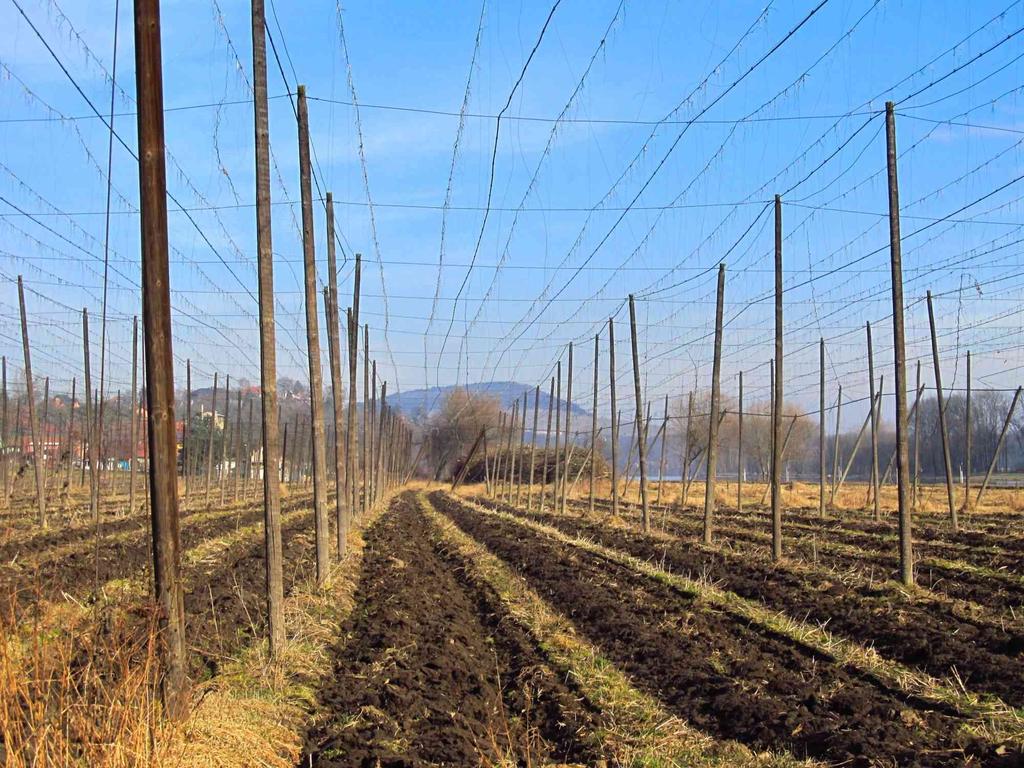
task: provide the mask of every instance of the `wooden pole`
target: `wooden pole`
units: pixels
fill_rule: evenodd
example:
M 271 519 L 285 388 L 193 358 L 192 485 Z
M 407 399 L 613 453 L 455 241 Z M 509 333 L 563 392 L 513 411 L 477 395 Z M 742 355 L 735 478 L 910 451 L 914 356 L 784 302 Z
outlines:
M 779 561 L 783 555 L 782 540 L 781 458 L 783 387 L 783 317 L 782 208 L 780 196 L 776 195 L 774 204 L 775 214 L 775 336 L 774 403 L 772 432 L 774 439 L 772 450 L 772 561 Z
M 527 510 L 532 512 L 533 498 L 533 489 L 535 477 L 535 456 L 538 424 L 540 387 L 537 384 L 535 391 L 532 429 L 530 447 L 530 467 L 527 497 Z
M 919 502 L 920 457 L 919 449 L 920 445 L 920 409 L 918 409 L 914 416 L 914 456 L 913 465 L 914 469 L 913 484 L 913 509 L 917 510 Z M 923 393 L 923 388 L 921 382 L 921 363 L 919 359 L 916 364 L 916 388 L 919 393 Z
M 834 437 L 833 460 L 833 467 L 830 496 L 830 504 L 834 504 L 836 488 L 840 463 L 840 445 L 841 423 L 842 391 L 842 385 L 838 384 L 838 389 L 836 415 L 836 424 Z
M 364 325 L 364 336 L 363 397 L 362 421 L 363 425 L 361 448 L 361 464 L 360 468 L 362 493 L 361 500 L 361 508 L 364 515 L 368 512 L 368 462 L 372 439 L 370 421 L 369 402 L 371 398 L 370 365 L 369 348 L 368 325 Z
M 519 405 L 518 400 L 513 402 L 512 411 L 509 420 L 509 424 L 507 432 L 506 454 L 507 458 L 505 464 L 504 491 L 503 495 L 507 503 L 512 503 L 512 495 L 511 488 L 513 479 L 515 472 L 515 454 L 513 449 L 514 439 L 517 427 L 518 409 Z
M 597 451 L 597 424 L 599 368 L 599 334 L 595 334 L 594 345 L 594 366 L 592 412 L 591 435 L 591 444 L 589 460 L 590 467 L 589 502 L 589 514 L 593 517 L 595 510 L 596 459 Z
M 289 458 L 288 449 L 288 425 L 286 422 L 283 429 L 282 451 L 282 455 L 280 463 L 280 483 L 284 484 L 286 481 L 286 464 Z
M 521 496 L 522 492 L 525 458 L 526 415 L 528 411 L 528 390 L 523 393 L 523 402 L 521 411 L 522 415 L 520 429 L 519 460 L 519 471 L 517 479 L 516 494 L 515 502 L 517 506 L 521 503 Z
M 873 493 L 873 516 L 876 521 L 881 519 L 879 491 L 878 442 L 878 433 L 876 409 L 872 407 L 869 412 L 871 430 L 870 434 L 871 440 L 871 489 Z M 869 395 L 871 404 L 875 402 L 874 383 L 873 349 L 870 322 L 866 324 L 869 378 Z
M 159 0 L 135 0 L 136 88 L 137 92 L 143 316 L 149 451 L 149 486 L 154 565 L 155 592 L 160 609 L 159 618 L 163 667 L 163 692 L 166 710 L 175 717 L 184 715 L 187 703 L 186 653 L 183 593 L 180 572 L 180 542 L 177 482 L 177 440 L 175 419 L 167 219 L 161 45 Z
M 191 359 L 186 359 L 186 396 L 185 407 L 186 415 L 183 433 L 183 461 L 184 483 L 184 494 L 186 499 L 191 496 L 193 451 L 192 440 L 192 398 L 191 375 Z M 137 317 L 136 319 L 136 330 L 137 328 Z
M 47 526 L 46 509 L 45 480 L 45 468 L 43 458 L 43 449 L 33 390 L 33 376 L 32 372 L 26 308 L 22 278 L 19 274 L 17 278 L 25 370 L 26 391 L 27 397 L 30 429 L 33 448 L 33 461 L 35 477 L 36 491 L 37 522 L 42 528 Z
M 559 509 L 560 497 L 559 493 L 562 470 L 561 433 L 562 393 L 562 362 L 558 359 L 556 367 L 556 389 L 555 412 L 554 457 L 554 468 L 552 492 L 552 508 L 556 513 Z
M 662 494 L 664 483 L 664 475 L 666 455 L 666 438 L 668 429 L 668 395 L 666 394 L 664 398 L 663 421 L 661 429 L 661 445 L 659 461 L 659 471 L 658 490 L 656 500 L 656 504 L 660 505 L 662 502 Z
M 136 315 L 133 319 L 132 356 L 132 378 L 131 409 L 129 436 L 129 516 L 134 516 L 135 510 L 136 471 L 137 466 L 136 457 L 136 447 L 138 439 L 138 424 L 137 420 L 138 408 L 138 319 Z
M 98 531 L 99 524 L 98 465 L 99 460 L 95 436 L 94 411 L 93 405 L 90 352 L 89 345 L 89 330 L 87 309 L 83 308 L 83 341 L 86 410 L 83 431 L 83 440 L 88 439 L 88 457 L 90 480 L 90 514 Z
M 1022 388 L 1018 387 L 1015 393 L 1005 419 L 988 469 L 975 501 L 975 506 L 979 506 L 984 493 L 987 488 L 992 475 L 997 465 L 998 458 L 1002 447 L 1014 413 L 1022 392 Z
M 66 484 L 67 492 L 70 493 L 73 469 L 74 443 L 73 437 L 74 431 L 74 420 L 76 396 L 76 388 L 77 380 L 74 376 L 72 380 L 71 397 L 69 407 L 69 413 L 67 431 L 67 452 L 68 462 L 66 478 Z M 6 437 L 6 428 L 3 428 L 5 452 L 8 444 Z M 6 382 L 5 380 L 4 403 L 4 410 L 6 410 Z M 4 464 L 6 468 L 6 452 L 4 458 Z M 3 420 L 6 424 L 6 413 Z
M 218 387 L 218 373 L 215 371 L 212 396 L 211 411 L 209 422 L 207 441 L 207 461 L 204 494 L 204 506 L 208 509 L 210 506 L 210 493 L 212 480 L 213 464 L 213 451 L 214 431 L 216 427 L 216 410 Z
M 263 458 L 264 464 L 263 478 L 264 494 L 266 590 L 270 654 L 276 658 L 283 649 L 285 641 L 283 610 L 283 559 L 280 517 L 280 489 L 276 470 L 280 460 L 277 392 L 276 335 L 274 312 L 270 177 L 270 161 L 264 0 L 251 0 L 256 189 L 257 247 L 260 320 L 260 362 Z
M 738 418 L 737 473 L 737 511 L 741 513 L 743 509 L 742 494 L 744 469 L 743 448 L 743 419 L 744 415 L 743 380 L 743 373 L 741 369 L 739 373 L 738 400 Z
M 322 585 L 326 582 L 330 567 L 330 538 L 327 511 L 327 482 L 322 371 L 318 311 L 318 294 L 316 284 L 315 239 L 312 200 L 308 113 L 305 85 L 297 85 L 297 105 L 300 187 L 304 276 L 304 287 L 307 354 L 309 370 L 313 497 L 317 583 Z
M 638 457 L 640 481 L 640 491 L 642 510 L 642 526 L 645 533 L 650 532 L 650 513 L 648 497 L 646 455 L 646 430 L 643 426 L 642 394 L 640 380 L 640 365 L 637 340 L 635 308 L 634 296 L 630 293 L 629 299 L 631 344 L 633 367 L 634 391 L 636 408 Z M 719 277 L 720 290 L 724 283 L 724 273 L 720 268 Z
M 682 471 L 683 489 L 682 500 L 683 506 L 688 505 L 690 467 L 692 460 L 690 454 L 690 439 L 693 411 L 693 394 L 692 390 L 688 392 L 687 403 L 687 415 L 685 424 L 684 447 L 682 466 Z
M 610 482 L 611 482 L 611 507 L 612 515 L 617 517 L 619 513 L 618 485 L 617 487 L 618 469 L 617 465 L 618 453 L 619 427 L 617 420 L 616 380 L 614 326 L 613 319 L 609 318 L 608 324 L 609 336 L 609 379 L 610 401 L 610 413 L 612 421 Z
M 564 516 L 567 510 L 567 499 L 570 467 L 568 463 L 572 453 L 570 442 L 572 440 L 571 425 L 572 401 L 573 371 L 573 342 L 570 341 L 568 347 L 568 366 L 566 382 L 565 417 L 565 439 L 563 451 L 566 457 L 561 479 L 562 483 L 561 492 L 561 511 Z
M 972 468 L 972 376 L 971 353 L 968 349 L 966 356 L 966 389 L 965 412 L 965 469 L 964 488 L 965 492 L 964 503 L 965 510 L 969 512 L 971 505 L 971 495 L 970 480 Z
M 709 419 L 704 514 L 703 538 L 704 544 L 711 544 L 713 540 L 713 519 L 715 508 L 715 489 L 717 477 L 718 433 L 720 402 L 720 382 L 725 280 L 725 263 L 719 264 L 717 291 L 714 351 Z
M 893 102 L 886 102 L 887 171 L 890 231 L 890 258 L 893 314 L 893 332 L 895 371 L 898 518 L 901 579 L 905 586 L 913 585 L 912 529 L 911 508 L 907 498 L 910 486 L 907 436 L 908 426 L 906 395 L 906 379 L 903 287 L 896 142 L 894 109 Z
M 819 517 L 825 517 L 826 471 L 826 456 L 825 401 L 825 344 L 823 336 L 820 340 L 819 357 L 819 479 Z
M 333 196 L 331 192 L 326 192 L 326 237 L 328 264 L 328 279 L 325 288 L 325 307 L 328 329 L 329 363 L 332 394 L 334 437 L 336 542 L 338 560 L 345 556 L 347 544 L 348 519 L 345 489 L 345 457 L 343 429 L 344 396 L 341 367 L 340 318 L 338 295 Z
M 544 455 L 542 478 L 540 492 L 539 509 L 542 513 L 544 510 L 548 478 L 548 472 L 549 452 L 552 424 L 553 411 L 555 396 L 555 377 L 551 377 L 550 389 L 547 413 L 547 425 L 545 434 Z
M 218 475 L 220 494 L 220 505 L 224 506 L 225 500 L 225 496 L 227 473 L 227 448 L 231 440 L 230 407 L 230 376 L 226 376 L 226 380 L 224 396 L 224 426 L 222 430 L 221 449 Z
M 380 437 L 376 434 L 377 414 L 377 379 L 376 360 L 373 360 L 371 370 L 370 387 L 369 435 L 367 441 L 367 487 L 368 503 L 372 504 L 375 494 L 373 466 L 373 459 Z M 364 328 L 368 337 L 368 324 Z
M 937 400 L 938 414 L 941 436 L 946 481 L 948 505 L 951 525 L 955 533 L 958 529 L 958 516 L 954 499 L 952 470 L 948 437 L 945 414 L 944 395 L 942 385 L 939 352 L 931 293 L 929 290 L 926 296 L 929 318 L 934 372 Z
M 356 408 L 357 394 L 358 343 L 360 287 L 361 283 L 361 254 L 356 253 L 353 277 L 353 306 L 347 310 L 349 380 L 349 396 L 346 429 L 346 484 L 348 489 L 349 507 L 349 517 L 354 516 L 358 509 L 357 472 L 358 438 L 356 422 L 357 416 Z

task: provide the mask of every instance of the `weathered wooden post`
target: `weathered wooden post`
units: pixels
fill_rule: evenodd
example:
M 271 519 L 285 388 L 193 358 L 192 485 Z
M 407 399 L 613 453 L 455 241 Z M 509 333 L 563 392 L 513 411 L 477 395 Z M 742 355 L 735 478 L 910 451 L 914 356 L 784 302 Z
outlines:
M 713 540 L 713 519 L 715 508 L 715 490 L 717 475 L 719 409 L 720 407 L 720 380 L 725 280 L 725 263 L 720 263 L 718 273 L 714 351 L 708 436 L 705 495 L 703 538 L 704 544 L 711 544 Z
M 555 418 L 554 453 L 555 460 L 554 464 L 552 494 L 552 508 L 556 513 L 559 509 L 560 499 L 559 490 L 562 471 L 561 462 L 561 453 L 560 449 L 561 443 L 562 383 L 562 368 L 561 359 L 558 359 L 556 367 L 556 385 Z
M 594 349 L 594 367 L 591 436 L 591 447 L 589 460 L 590 466 L 589 509 L 589 514 L 593 516 L 595 509 L 596 460 L 597 450 L 597 417 L 599 370 L 599 334 L 595 334 Z
M 948 506 L 951 524 L 954 532 L 958 531 L 958 516 L 954 499 L 952 470 L 948 437 L 946 425 L 944 396 L 941 377 L 940 361 L 931 292 L 928 290 L 926 297 L 929 319 L 938 413 L 940 428 L 946 481 Z
M 646 455 L 646 433 L 643 422 L 642 394 L 640 380 L 640 364 L 638 350 L 636 327 L 635 304 L 633 294 L 629 294 L 629 300 L 631 344 L 633 367 L 634 393 L 636 410 L 638 457 L 640 481 L 640 491 L 642 510 L 642 526 L 645 533 L 650 532 L 650 514 L 648 498 Z M 719 280 L 721 286 L 724 277 L 720 269 Z
M 518 506 L 521 502 L 522 489 L 524 476 L 525 452 L 526 418 L 528 411 L 528 391 L 524 391 L 521 411 L 522 415 L 520 426 L 519 457 L 519 469 L 516 488 L 515 504 Z
M 739 373 L 738 396 L 738 434 L 737 457 L 737 511 L 741 513 L 743 508 L 742 497 L 744 468 L 743 445 L 743 419 L 744 415 L 743 390 L 743 373 L 741 369 Z
M 971 497 L 970 480 L 972 468 L 972 376 L 971 353 L 968 349 L 966 356 L 966 389 L 965 412 L 965 450 L 964 507 L 965 511 L 970 511 L 971 505 Z
M 129 516 L 134 516 L 135 509 L 136 469 L 137 465 L 136 456 L 136 447 L 138 439 L 138 383 L 137 379 L 138 367 L 138 319 L 136 315 L 133 319 L 132 357 L 132 382 L 130 432 L 129 463 Z M 185 441 L 183 434 L 183 449 Z M 184 432 L 188 429 L 186 425 Z
M 137 92 L 143 313 L 149 453 L 150 505 L 153 547 L 155 592 L 160 609 L 159 619 L 163 669 L 163 697 L 168 712 L 174 716 L 184 715 L 187 703 L 186 654 L 183 594 L 180 573 L 180 544 L 177 481 L 177 444 L 175 423 L 167 219 L 161 45 L 159 0 L 135 0 L 136 88 Z
M 612 421 L 610 478 L 611 486 L 611 509 L 612 515 L 617 517 L 619 512 L 618 487 L 618 469 L 617 465 L 619 432 L 619 426 L 617 422 L 615 351 L 614 330 L 613 318 L 609 318 L 608 324 L 609 336 L 609 379 L 610 401 L 610 413 Z
M 45 478 L 45 468 L 42 443 L 34 396 L 27 317 L 22 278 L 20 274 L 17 279 L 25 369 L 26 391 L 28 405 L 29 421 L 33 450 L 33 460 L 36 489 L 37 523 L 44 528 L 47 524 L 46 511 Z
M 309 370 L 313 497 L 317 580 L 320 585 L 325 584 L 330 568 L 330 540 L 327 513 L 327 486 L 323 388 L 317 300 L 314 221 L 312 206 L 311 174 L 307 99 L 304 85 L 297 85 L 298 144 L 304 274 L 304 287 L 307 354 Z
M 231 393 L 230 386 L 230 376 L 227 374 L 226 379 L 224 397 L 224 409 L 225 411 L 223 420 L 224 424 L 221 435 L 221 448 L 217 475 L 220 492 L 220 499 L 219 503 L 223 505 L 225 501 L 225 494 L 227 459 L 227 448 L 231 438 L 230 430 L 231 426 L 230 421 L 230 397 Z
M 328 327 L 329 367 L 331 379 L 334 435 L 336 542 L 338 560 L 345 556 L 347 544 L 348 521 L 345 476 L 345 452 L 343 446 L 343 422 L 344 397 L 341 368 L 340 325 L 340 316 L 339 312 L 333 195 L 329 190 L 326 194 L 326 237 L 328 264 L 328 278 L 325 290 L 326 319 Z
M 346 430 L 346 484 L 349 502 L 349 517 L 354 516 L 358 510 L 357 471 L 358 439 L 356 402 L 357 394 L 359 306 L 361 285 L 361 254 L 357 253 L 355 257 L 355 263 L 353 275 L 353 305 L 347 312 L 349 379 L 349 395 Z
M 277 395 L 276 336 L 274 313 L 269 141 L 264 0 L 251 0 L 256 190 L 257 245 L 260 342 L 261 415 L 264 470 L 265 554 L 269 649 L 272 657 L 277 657 L 284 645 L 282 540 L 280 522 L 280 489 L 276 470 L 280 459 L 278 439 L 279 435 Z
M 668 393 L 664 397 L 663 421 L 661 429 L 661 445 L 659 461 L 659 470 L 658 491 L 656 499 L 656 504 L 660 505 L 662 501 L 662 494 L 664 483 L 664 475 L 666 455 L 666 439 L 668 428 Z
M 823 336 L 820 340 L 819 357 L 819 453 L 819 516 L 824 518 L 825 512 L 826 462 L 825 454 L 826 448 L 825 409 L 825 344 Z
M 878 463 L 878 432 L 876 410 L 873 406 L 869 409 L 871 430 L 870 434 L 871 442 L 871 489 L 873 493 L 873 516 L 876 521 L 881 519 L 879 494 L 880 488 L 880 481 Z M 875 403 L 873 351 L 871 329 L 869 321 L 866 325 L 869 378 L 869 395 L 871 403 Z
M 919 502 L 920 456 L 919 450 L 920 444 L 920 409 L 918 409 L 914 416 L 914 456 L 913 465 L 914 469 L 913 486 L 913 509 L 917 510 Z M 916 386 L 918 393 L 923 393 L 923 388 L 921 382 L 921 363 L 919 359 L 916 364 Z
M 781 449 L 782 433 L 782 407 L 784 402 L 783 385 L 783 323 L 782 208 L 780 196 L 776 195 L 774 203 L 775 213 L 775 336 L 774 403 L 772 432 L 774 439 L 772 449 L 772 560 L 778 562 L 782 557 Z
M 571 455 L 570 442 L 572 440 L 571 427 L 572 397 L 573 371 L 573 344 L 570 340 L 568 347 L 568 364 L 566 384 L 565 417 L 565 434 L 564 451 L 566 457 L 561 479 L 562 483 L 561 492 L 561 511 L 564 516 L 567 509 L 567 499 L 570 467 L 568 462 Z
M 530 450 L 530 465 L 529 480 L 527 496 L 527 510 L 532 512 L 533 496 L 533 490 L 535 475 L 535 457 L 538 421 L 540 387 L 538 384 L 535 388 L 533 423 Z
M 213 466 L 213 451 L 214 433 L 216 426 L 216 410 L 218 387 L 218 373 L 215 371 L 211 408 L 211 413 L 209 423 L 209 430 L 207 438 L 207 457 L 206 475 L 204 493 L 204 507 L 210 508 L 210 492 L 212 480 Z
M 547 425 L 545 435 L 544 452 L 539 504 L 539 510 L 543 513 L 545 506 L 545 502 L 548 478 L 548 472 L 549 452 L 552 424 L 553 410 L 555 394 L 555 377 L 551 377 L 550 389 L 547 413 Z

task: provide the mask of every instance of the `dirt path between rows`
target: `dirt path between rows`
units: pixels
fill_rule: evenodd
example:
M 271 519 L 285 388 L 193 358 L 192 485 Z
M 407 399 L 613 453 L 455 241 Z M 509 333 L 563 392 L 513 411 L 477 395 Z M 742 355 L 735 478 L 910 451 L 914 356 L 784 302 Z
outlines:
M 412 493 L 399 496 L 366 534 L 363 574 L 356 595 L 357 604 L 344 626 L 337 646 L 334 672 L 318 694 L 319 703 L 299 766 L 473 766 L 481 764 L 543 765 L 574 761 L 592 766 L 599 757 L 591 741 L 598 716 L 548 666 L 525 632 L 504 613 L 498 600 L 484 588 L 469 582 L 454 554 L 448 552 L 418 506 Z

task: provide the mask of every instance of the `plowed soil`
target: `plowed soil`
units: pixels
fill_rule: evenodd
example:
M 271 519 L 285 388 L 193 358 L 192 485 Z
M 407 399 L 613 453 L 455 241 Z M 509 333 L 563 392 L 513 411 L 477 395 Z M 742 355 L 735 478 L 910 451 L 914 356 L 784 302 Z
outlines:
M 598 717 L 549 667 L 527 635 L 503 611 L 497 599 L 484 588 L 469 581 L 456 558 L 444 548 L 410 493 L 399 497 L 367 533 L 362 576 L 356 595 L 357 604 L 345 626 L 336 651 L 335 672 L 319 693 L 318 716 L 308 734 L 300 766 L 474 766 L 482 764 L 543 765 L 568 761 L 592 765 L 599 758 L 590 741 Z
M 938 676 L 949 676 L 954 668 L 968 689 L 996 694 L 1015 707 L 1024 703 L 1024 635 L 986 622 L 969 622 L 955 617 L 939 605 L 894 597 L 889 591 L 845 583 L 837 579 L 812 582 L 805 576 L 762 560 L 687 543 L 654 538 L 575 516 L 532 513 L 531 517 L 571 535 L 581 534 L 602 544 L 652 562 L 664 563 L 669 571 L 707 579 L 723 589 L 762 603 L 795 619 L 826 626 L 833 633 L 873 647 L 884 656 Z M 521 515 L 527 514 L 516 507 L 478 498 L 476 502 Z
M 634 680 L 687 721 L 713 735 L 743 742 L 758 750 L 779 749 L 848 766 L 900 765 L 915 766 L 1017 765 L 1021 756 L 996 755 L 994 747 L 974 742 L 958 732 L 964 720 L 959 713 L 887 689 L 878 682 L 839 667 L 831 658 L 737 619 L 672 588 L 585 551 L 569 547 L 516 524 L 477 512 L 441 492 L 431 494 L 431 500 L 465 531 L 519 571 L 529 583 L 575 623 L 578 629 Z

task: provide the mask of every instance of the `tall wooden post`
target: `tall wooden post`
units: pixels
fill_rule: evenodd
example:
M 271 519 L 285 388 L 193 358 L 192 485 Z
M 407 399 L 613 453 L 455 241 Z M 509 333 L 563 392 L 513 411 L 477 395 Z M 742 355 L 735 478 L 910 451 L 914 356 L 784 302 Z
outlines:
M 555 378 L 552 377 L 550 383 L 550 389 L 547 413 L 547 424 L 545 434 L 544 453 L 543 468 L 541 482 L 539 505 L 539 511 L 544 512 L 548 478 L 549 451 L 551 434 L 555 392 Z M 500 453 L 500 442 L 499 444 L 499 455 Z
M 527 510 L 532 512 L 533 496 L 533 489 L 535 477 L 535 458 L 538 424 L 540 388 L 538 384 L 535 388 L 533 419 L 530 446 L 530 464 L 529 479 L 527 495 Z M 485 458 L 486 456 L 486 436 L 485 438 Z
M 596 333 L 594 343 L 594 366 L 591 435 L 591 447 L 589 460 L 590 464 L 589 503 L 589 514 L 593 516 L 595 509 L 596 459 L 597 453 L 597 421 L 599 366 L 599 334 Z
M 659 462 L 659 468 L 658 491 L 656 499 L 656 504 L 660 505 L 662 502 L 662 495 L 664 483 L 664 475 L 666 456 L 666 440 L 668 429 L 668 393 L 664 398 L 663 421 L 661 429 L 661 444 Z
M 357 253 L 355 257 L 355 263 L 353 275 L 353 305 L 347 312 L 349 379 L 349 395 L 346 430 L 346 483 L 348 491 L 350 517 L 355 515 L 358 509 L 357 471 L 358 439 L 356 420 L 358 349 L 359 307 L 361 276 L 361 254 Z
M 614 326 L 613 319 L 609 318 L 608 324 L 609 336 L 609 372 L 610 412 L 612 423 L 611 446 L 610 450 L 611 456 L 610 478 L 611 486 L 611 507 L 612 515 L 617 517 L 619 513 L 618 492 L 618 469 L 617 465 L 618 453 L 619 427 L 616 418 L 617 411 L 616 392 L 616 376 Z
M 367 441 L 367 468 L 366 472 L 368 503 L 372 504 L 375 495 L 372 462 L 372 458 L 375 454 L 375 449 L 379 441 L 376 434 L 377 400 L 377 380 L 376 359 L 372 363 L 370 383 L 369 431 Z M 368 325 L 364 325 L 364 334 L 368 340 Z
M 519 404 L 517 399 L 513 404 L 511 414 L 509 418 L 509 426 L 507 433 L 506 453 L 507 457 L 505 464 L 504 490 L 503 494 L 506 502 L 511 504 L 512 500 L 512 495 L 511 488 L 515 471 L 515 453 L 513 448 L 515 435 L 517 427 L 518 409 Z M 557 510 L 557 503 L 555 506 Z
M 693 411 L 693 391 L 688 391 L 687 402 L 687 415 L 685 424 L 684 443 L 684 447 L 682 461 L 682 479 L 683 483 L 682 500 L 682 505 L 685 507 L 688 503 L 689 484 L 691 459 L 690 452 L 690 441 Z
M 180 574 L 180 543 L 177 480 L 177 447 L 174 396 L 166 199 L 165 147 L 163 123 L 163 97 L 159 0 L 135 0 L 136 87 L 137 91 L 143 315 L 149 448 L 150 504 L 153 546 L 155 593 L 161 609 L 159 616 L 164 676 L 163 681 L 164 701 L 170 714 L 183 715 L 186 703 L 186 654 L 183 596 Z
M 73 469 L 74 443 L 74 419 L 76 396 L 76 390 L 77 380 L 74 376 L 72 380 L 71 397 L 69 407 L 69 413 L 67 429 L 67 461 L 68 463 L 65 484 L 66 484 L 67 493 L 70 493 Z M 6 427 L 2 430 L 4 437 L 3 443 L 6 449 L 8 445 L 6 434 Z M 4 407 L 6 411 L 6 387 L 5 385 L 4 398 Z M 6 468 L 6 453 L 4 459 L 4 464 Z M 3 421 L 6 425 L 6 414 Z
M 738 421 L 737 454 L 737 511 L 742 513 L 742 495 L 744 468 L 743 445 L 743 419 L 744 415 L 743 380 L 743 373 L 741 369 L 739 373 L 738 398 Z
M 222 506 L 225 502 L 225 496 L 227 473 L 226 469 L 227 465 L 227 448 L 231 439 L 230 426 L 230 413 L 231 409 L 230 396 L 230 377 L 229 374 L 226 378 L 224 397 L 224 426 L 222 430 L 221 449 L 219 463 L 219 469 L 217 475 L 219 483 L 220 495 L 220 503 Z
M 211 409 L 207 439 L 207 461 L 204 494 L 204 507 L 210 508 L 210 493 L 212 481 L 213 469 L 213 453 L 214 433 L 216 426 L 216 409 L 218 389 L 218 373 L 215 371 L 212 396 Z
M 348 516 L 346 510 L 347 502 L 345 494 L 345 452 L 343 446 L 344 421 L 343 417 L 344 401 L 341 367 L 340 322 L 338 295 L 333 196 L 331 192 L 326 192 L 326 237 L 328 264 L 328 279 L 325 288 L 325 306 L 328 329 L 329 361 L 332 389 L 335 472 L 335 502 L 337 553 L 339 560 L 344 557 L 347 544 Z
M 288 429 L 289 425 L 285 423 L 283 430 L 282 447 L 280 465 L 280 483 L 284 484 L 286 481 L 286 465 L 289 459 L 288 448 Z
M 875 521 L 880 520 L 880 482 L 878 462 L 878 431 L 876 410 L 873 406 L 870 410 L 871 444 L 871 489 L 873 493 L 873 514 Z M 866 326 L 869 376 L 869 394 L 871 403 L 875 403 L 874 378 L 873 349 L 870 322 Z
M 640 378 L 640 365 L 638 349 L 636 326 L 635 305 L 633 294 L 629 294 L 629 300 L 631 344 L 633 367 L 634 391 L 636 410 L 638 455 L 643 532 L 650 532 L 650 514 L 648 498 L 646 456 L 646 431 L 643 420 L 642 397 Z M 724 274 L 720 270 L 719 279 L 720 287 L 724 278 Z
M 36 489 L 37 523 L 44 528 L 47 524 L 46 511 L 45 480 L 45 471 L 42 441 L 40 435 L 40 425 L 38 420 L 34 396 L 27 318 L 22 278 L 20 274 L 17 279 L 25 369 L 26 391 L 28 406 L 30 430 L 33 447 L 33 460 Z
M 840 444 L 841 422 L 842 392 L 842 385 L 838 384 L 838 389 L 836 415 L 836 422 L 834 438 L 833 455 L 833 467 L 830 498 L 830 503 L 834 505 L 840 462 Z
M 277 394 L 276 339 L 274 312 L 269 140 L 264 0 L 251 0 L 256 189 L 258 280 L 260 316 L 260 363 L 265 533 L 266 590 L 270 653 L 275 658 L 283 649 L 285 640 L 283 610 L 283 560 L 280 518 L 280 488 L 278 483 L 277 468 L 280 460 Z
M 826 462 L 825 454 L 826 450 L 825 407 L 825 344 L 823 336 L 820 340 L 819 359 L 819 491 L 819 517 L 825 517 Z
M 946 423 L 945 407 L 936 329 L 931 293 L 929 290 L 926 296 L 929 319 L 938 413 L 940 428 L 946 481 L 948 506 L 951 524 L 955 533 L 958 529 L 958 515 L 954 501 L 953 480 L 948 435 Z
M 713 519 L 715 507 L 715 490 L 717 475 L 718 441 L 718 433 L 720 402 L 720 382 L 725 280 L 725 263 L 719 264 L 717 291 L 714 352 L 712 378 L 708 436 L 704 515 L 703 540 L 705 544 L 711 544 L 713 540 Z
M 90 478 L 90 514 L 98 530 L 99 523 L 98 466 L 99 461 L 97 444 L 95 438 L 94 409 L 91 373 L 91 357 L 90 352 L 88 314 L 87 309 L 83 308 L 83 340 L 85 391 L 86 408 L 83 429 L 83 440 L 88 440 L 88 459 Z M 83 469 L 84 465 L 84 448 L 83 450 Z
M 886 103 L 887 169 L 890 231 L 890 256 L 893 316 L 893 332 L 895 367 L 896 422 L 897 444 L 897 484 L 901 581 L 908 586 L 913 584 L 913 570 L 911 520 L 911 511 L 907 497 L 909 489 L 909 468 L 907 434 L 906 374 L 902 267 L 897 162 L 894 108 L 892 101 Z
M 913 484 L 913 509 L 917 510 L 919 502 L 920 457 L 919 449 L 920 445 L 920 413 L 922 409 L 919 408 L 915 413 L 914 418 L 914 456 L 913 465 L 914 469 Z M 916 364 L 916 391 L 922 394 L 921 375 L 921 363 L 919 359 Z
M 519 458 L 519 471 L 517 479 L 516 494 L 515 502 L 517 506 L 521 503 L 522 488 L 524 475 L 525 453 L 526 415 L 528 411 L 528 390 L 523 393 L 522 414 L 520 429 Z
M 316 279 L 314 220 L 312 208 L 312 200 L 308 113 L 305 85 L 298 85 L 297 102 L 300 188 L 304 273 L 305 312 L 308 361 L 309 370 L 313 495 L 317 582 L 322 585 L 327 579 L 330 566 L 330 540 L 326 505 L 327 501 L 326 455 L 324 427 L 324 406 Z
M 566 456 L 564 468 L 562 475 L 561 502 L 561 511 L 564 516 L 567 510 L 567 500 L 570 468 L 569 461 L 571 454 L 570 444 L 572 440 L 571 425 L 572 399 L 573 371 L 573 344 L 570 340 L 568 347 L 568 364 L 566 384 L 565 415 L 565 431 L 564 452 Z
M 775 215 L 775 335 L 774 402 L 772 431 L 773 437 L 771 470 L 772 510 L 772 559 L 777 562 L 782 556 L 782 508 L 781 491 L 782 407 L 784 402 L 783 385 L 783 322 L 782 213 L 781 198 L 776 194 L 774 203 Z
M 369 406 L 371 398 L 370 363 L 368 326 L 364 324 L 363 345 L 364 356 L 363 377 L 363 400 L 362 419 L 363 423 L 361 449 L 361 464 L 360 469 L 362 494 L 361 501 L 361 508 L 364 515 L 368 512 L 368 463 L 372 437 Z
M 966 356 L 966 390 L 965 413 L 965 450 L 964 507 L 968 512 L 971 506 L 970 487 L 970 480 L 972 468 L 972 376 L 971 353 L 968 349 Z
M 552 492 L 552 508 L 556 513 L 559 509 L 560 498 L 559 494 L 562 456 L 560 449 L 561 429 L 562 383 L 562 362 L 558 359 L 556 367 L 556 388 L 555 413 L 554 458 L 555 456 Z
M 129 516 L 133 516 L 135 511 L 136 470 L 137 465 L 136 456 L 136 447 L 138 439 L 138 424 L 137 420 L 138 408 L 138 383 L 137 379 L 138 367 L 138 319 L 136 315 L 133 319 L 132 362 L 132 389 L 131 400 L 129 463 Z

